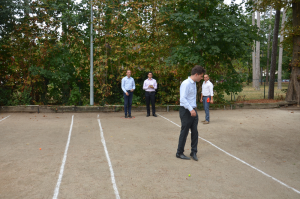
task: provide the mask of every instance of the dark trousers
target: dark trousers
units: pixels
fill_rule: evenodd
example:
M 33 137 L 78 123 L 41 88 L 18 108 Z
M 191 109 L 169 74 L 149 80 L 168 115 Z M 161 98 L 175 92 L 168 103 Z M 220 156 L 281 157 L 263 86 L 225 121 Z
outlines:
M 155 114 L 155 92 L 147 92 L 146 90 L 145 94 L 147 109 L 147 114 L 150 115 L 150 103 L 151 101 L 152 110 L 152 114 Z
M 132 103 L 133 92 L 127 91 L 129 95 L 128 97 L 124 92 L 124 107 L 125 115 L 127 115 L 127 106 L 128 108 L 128 114 L 131 115 L 131 111 Z
M 195 153 L 197 153 L 198 137 L 198 132 L 197 128 L 198 124 L 198 114 L 196 110 L 197 109 L 193 109 L 196 111 L 196 117 L 192 117 L 190 111 L 184 108 L 185 107 L 180 107 L 179 113 L 181 121 L 181 131 L 180 133 L 178 147 L 177 152 L 178 154 L 182 154 L 184 151 L 184 149 L 187 137 L 190 129 L 191 129 L 191 151 Z

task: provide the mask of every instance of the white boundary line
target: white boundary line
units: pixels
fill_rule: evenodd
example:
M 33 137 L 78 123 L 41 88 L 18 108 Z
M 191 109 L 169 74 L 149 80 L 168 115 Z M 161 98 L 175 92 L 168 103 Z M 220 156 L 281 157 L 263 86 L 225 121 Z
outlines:
M 262 171 L 253 166 L 246 162 L 238 158 L 222 149 L 215 145 L 209 141 L 203 138 L 202 139 L 199 135 L 199 138 L 213 146 L 221 151 L 237 160 L 250 167 L 268 177 L 269 177 L 275 181 L 288 188 L 291 189 L 297 193 L 300 194 L 300 191 L 292 187 L 291 187 L 288 185 L 277 179 Z M 158 114 L 156 114 L 163 118 L 169 121 L 179 127 L 181 127 L 181 126 L 166 118 Z
M 72 130 L 73 125 L 73 121 L 74 115 L 72 115 L 72 119 L 70 127 L 69 134 L 65 150 L 64 155 L 62 162 L 62 165 L 61 165 L 59 177 L 54 191 L 53 199 L 57 199 L 58 193 L 59 195 L 59 190 L 63 175 L 65 163 L 66 161 L 68 149 L 70 141 Z
M 101 141 L 103 145 L 105 152 L 109 167 L 111 176 L 111 180 L 113 185 L 114 192 L 116 196 L 116 199 L 120 199 L 119 193 L 117 187 L 115 180 L 114 173 L 110 159 L 106 145 L 105 139 L 104 137 L 103 130 L 101 124 L 100 119 L 97 119 L 99 124 L 100 130 Z M 99 114 L 98 117 L 96 118 L 99 118 Z
M 9 116 L 10 118 L 10 115 L 0 120 L 0 122 L 8 118 Z

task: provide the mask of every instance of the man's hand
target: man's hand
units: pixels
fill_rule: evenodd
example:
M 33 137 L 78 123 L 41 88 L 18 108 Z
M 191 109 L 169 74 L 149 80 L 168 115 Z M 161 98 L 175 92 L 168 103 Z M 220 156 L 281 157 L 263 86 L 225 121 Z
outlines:
M 148 88 L 151 88 L 151 85 L 149 85 Z
M 200 102 L 203 102 L 203 99 L 201 97 Z
M 193 109 L 194 110 L 190 111 L 192 117 L 196 117 L 196 111 Z
M 210 103 L 214 104 L 213 103 L 213 99 L 211 99 Z
M 128 92 L 124 93 L 128 96 L 129 96 Z
M 131 89 L 131 92 L 135 91 L 133 90 L 135 89 Z

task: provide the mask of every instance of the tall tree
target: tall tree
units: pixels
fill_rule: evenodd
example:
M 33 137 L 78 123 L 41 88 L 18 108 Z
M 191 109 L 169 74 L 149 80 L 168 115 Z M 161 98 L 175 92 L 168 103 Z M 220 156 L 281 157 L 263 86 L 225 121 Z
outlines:
M 260 41 L 258 41 L 260 40 L 256 41 L 256 55 L 255 66 L 256 64 L 255 69 L 255 88 L 256 90 L 260 90 L 259 78 L 260 76 Z M 260 29 L 260 11 L 258 10 L 256 12 L 257 18 L 257 22 L 258 32 Z M 259 2 L 258 3 L 259 5 Z
M 277 7 L 275 17 L 274 29 L 273 34 L 272 52 L 271 57 L 270 75 L 269 88 L 268 95 L 268 99 L 274 99 L 274 92 L 275 74 L 276 63 L 278 44 L 278 34 L 279 30 L 280 14 L 280 8 Z
M 253 40 L 253 45 L 252 49 L 253 47 L 252 56 L 252 86 L 255 88 L 256 71 L 256 60 L 255 45 L 255 40 Z M 252 26 L 255 26 L 255 8 L 253 4 L 252 20 Z
M 282 65 L 283 49 L 283 44 L 282 46 L 283 39 L 283 35 L 285 23 L 286 11 L 285 7 L 283 10 L 283 11 L 281 27 L 280 38 L 279 51 L 278 68 L 278 89 L 282 89 Z
M 269 66 L 270 50 L 270 45 L 271 37 L 272 29 L 271 31 L 272 24 L 271 26 L 272 16 L 272 7 L 270 7 L 270 11 L 269 20 L 270 21 L 268 34 L 267 54 L 267 58 L 266 73 L 266 84 L 268 84 L 269 80 Z
M 292 31 L 293 45 L 293 50 L 292 61 L 290 65 L 292 70 L 291 73 L 290 81 L 286 97 L 286 101 L 290 101 L 294 100 L 299 102 L 300 100 L 300 44 L 300 17 L 299 12 L 300 14 L 300 1 L 298 0 L 294 0 L 292 4 L 292 12 L 293 10 L 292 19 L 292 23 L 293 27 Z

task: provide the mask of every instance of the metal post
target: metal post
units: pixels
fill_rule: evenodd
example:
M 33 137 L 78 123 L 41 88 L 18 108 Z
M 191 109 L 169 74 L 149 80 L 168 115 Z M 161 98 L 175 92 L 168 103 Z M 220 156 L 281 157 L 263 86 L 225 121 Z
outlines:
M 94 98 L 93 77 L 93 15 L 92 0 L 90 1 L 91 5 L 91 15 L 90 32 L 90 105 L 94 105 Z
M 266 99 L 266 79 L 264 82 L 264 99 Z

